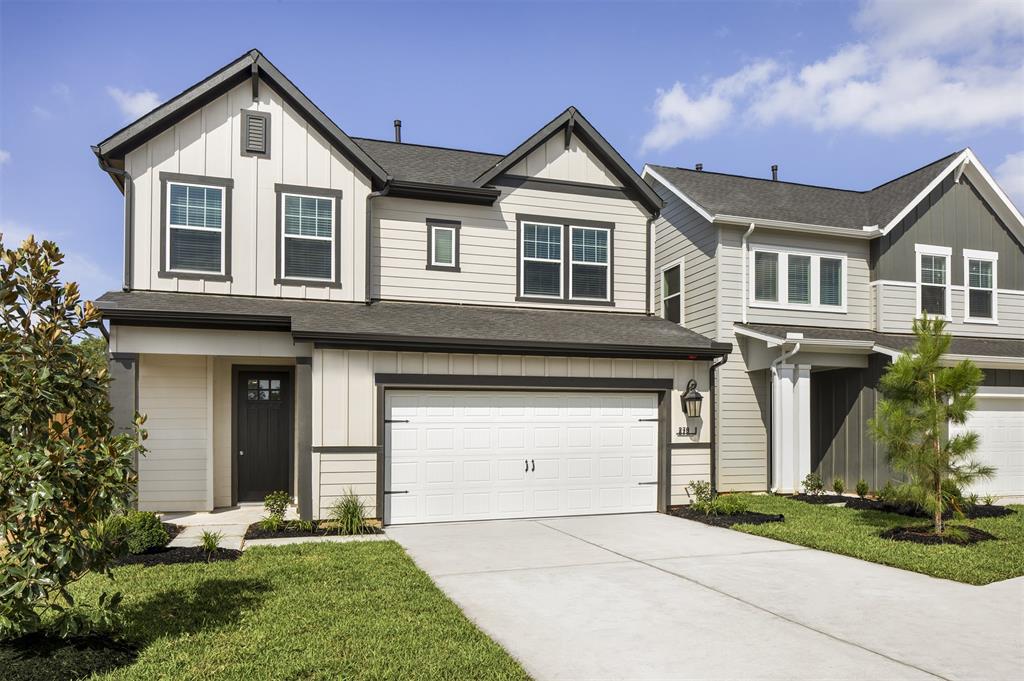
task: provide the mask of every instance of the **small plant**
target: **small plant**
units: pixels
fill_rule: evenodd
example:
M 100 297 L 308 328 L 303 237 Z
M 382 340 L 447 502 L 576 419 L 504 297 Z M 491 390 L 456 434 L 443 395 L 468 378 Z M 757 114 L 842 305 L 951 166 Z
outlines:
M 284 491 L 275 491 L 265 495 L 264 507 L 268 515 L 277 517 L 283 520 L 288 506 L 291 500 L 290 495 Z
M 692 499 L 691 508 L 706 515 L 734 515 L 746 512 L 748 508 L 748 503 L 744 498 L 734 495 L 717 495 L 712 490 L 710 482 L 691 480 L 686 487 Z
M 832 489 L 836 495 L 842 495 L 845 490 L 845 481 L 840 477 L 834 477 L 832 484 Z
M 111 521 L 120 535 L 120 539 L 126 544 L 129 552 L 133 554 L 141 554 L 153 549 L 166 547 L 170 540 L 169 534 L 155 513 L 134 511 L 122 517 L 124 519 Z
M 967 506 L 972 507 L 979 505 L 979 494 L 973 493 L 966 497 L 965 502 Z
M 706 481 L 690 480 L 686 487 L 690 496 L 692 497 L 692 505 L 696 508 L 698 504 L 703 505 L 710 504 L 713 498 L 711 483 Z
M 994 495 L 990 494 L 986 494 L 982 499 L 982 503 L 987 506 L 993 506 L 999 498 Z
M 885 485 L 875 493 L 879 501 L 888 502 L 893 503 L 897 501 L 898 494 L 896 489 L 893 485 L 891 481 L 887 481 Z
M 271 513 L 263 517 L 260 521 L 260 525 L 261 529 L 267 532 L 278 532 L 286 524 L 282 516 Z
M 208 530 L 203 532 L 200 542 L 200 546 L 206 554 L 208 562 L 211 560 L 213 555 L 219 548 L 220 543 L 223 538 L 223 533 L 218 531 L 214 532 Z
M 808 473 L 805 477 L 802 483 L 805 494 L 809 495 L 818 496 L 824 494 L 824 484 L 821 477 L 818 473 Z
M 716 496 L 712 503 L 712 514 L 717 515 L 736 515 L 744 513 L 748 510 L 749 505 L 746 499 L 740 496 L 733 494 Z
M 293 521 L 293 527 L 300 531 L 306 532 L 310 532 L 315 529 L 315 525 L 312 520 L 304 519 L 300 519 Z
M 337 526 L 341 534 L 350 535 L 362 534 L 365 530 L 366 518 L 365 507 L 361 499 L 350 490 L 345 495 L 335 501 L 329 511 L 329 517 Z
M 869 492 L 869 487 L 868 483 L 864 479 L 859 479 L 856 485 L 856 492 L 858 496 L 862 499 L 866 497 Z

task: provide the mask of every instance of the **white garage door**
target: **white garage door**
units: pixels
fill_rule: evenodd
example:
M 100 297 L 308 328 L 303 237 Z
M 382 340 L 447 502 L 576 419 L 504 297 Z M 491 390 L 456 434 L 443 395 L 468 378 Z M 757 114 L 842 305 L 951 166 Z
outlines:
M 478 391 L 388 391 L 386 400 L 385 521 L 391 524 L 655 511 L 657 502 L 657 404 L 653 394 L 569 393 Z
M 1024 396 L 990 396 L 978 395 L 976 402 L 977 407 L 963 428 L 979 433 L 980 442 L 975 456 L 978 461 L 996 467 L 995 478 L 979 482 L 970 490 L 979 494 L 992 494 L 1006 496 L 1024 496 Z M 954 434 L 958 429 L 954 427 L 950 429 Z

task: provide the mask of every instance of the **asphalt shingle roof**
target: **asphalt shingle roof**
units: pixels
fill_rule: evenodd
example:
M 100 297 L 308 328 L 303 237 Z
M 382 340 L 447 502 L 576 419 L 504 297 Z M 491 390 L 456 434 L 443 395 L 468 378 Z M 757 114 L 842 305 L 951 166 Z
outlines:
M 475 179 L 502 159 L 503 155 L 471 151 L 361 138 L 351 139 L 397 180 L 423 183 L 472 187 Z
M 856 191 L 656 165 L 649 166 L 711 214 L 727 215 L 849 228 L 859 230 L 865 226 L 875 225 L 884 226 L 915 198 L 959 152 L 959 151 L 868 191 Z

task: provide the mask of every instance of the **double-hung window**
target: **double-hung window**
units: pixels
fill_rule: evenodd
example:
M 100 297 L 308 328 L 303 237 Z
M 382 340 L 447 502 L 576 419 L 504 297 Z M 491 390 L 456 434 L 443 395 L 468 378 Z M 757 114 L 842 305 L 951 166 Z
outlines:
M 749 261 L 752 272 L 749 296 L 753 306 L 845 312 L 846 256 L 811 252 L 795 252 L 759 247 L 754 247 Z
M 278 283 L 323 286 L 339 283 L 338 240 L 339 212 L 341 196 L 341 191 L 277 185 L 279 218 L 278 236 L 279 240 L 279 268 Z
M 683 302 L 682 293 L 683 271 L 683 262 L 679 261 L 662 269 L 662 285 L 661 289 L 662 317 L 676 323 L 683 323 Z
M 551 224 L 524 222 L 522 226 L 522 296 L 557 298 L 563 298 L 562 236 L 563 226 L 559 224 Z
M 609 240 L 610 230 L 603 228 L 580 227 L 570 226 L 572 240 L 570 265 L 571 299 L 590 299 L 604 301 L 609 299 L 610 272 L 609 257 Z
M 461 222 L 449 220 L 427 219 L 427 269 L 454 271 L 459 271 L 460 228 Z
M 993 252 L 964 249 L 965 295 L 965 321 L 970 322 L 997 323 L 997 274 L 998 252 Z
M 613 224 L 555 219 L 519 215 L 519 297 L 524 299 L 559 300 L 568 302 L 612 304 L 613 274 Z
M 232 180 L 161 172 L 162 198 L 165 213 L 161 249 L 161 277 L 225 279 L 229 276 L 230 205 Z
M 917 260 L 917 283 L 918 312 L 949 319 L 950 315 L 950 261 L 951 249 L 947 247 L 915 244 Z

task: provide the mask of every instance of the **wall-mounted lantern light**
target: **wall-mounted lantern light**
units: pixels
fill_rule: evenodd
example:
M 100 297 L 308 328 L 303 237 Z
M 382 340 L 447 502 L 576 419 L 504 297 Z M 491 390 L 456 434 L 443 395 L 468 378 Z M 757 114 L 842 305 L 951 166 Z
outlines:
M 687 385 L 686 392 L 681 397 L 682 404 L 685 414 L 690 418 L 699 418 L 701 414 L 701 407 L 703 396 L 696 390 L 697 384 L 696 380 L 691 379 Z

